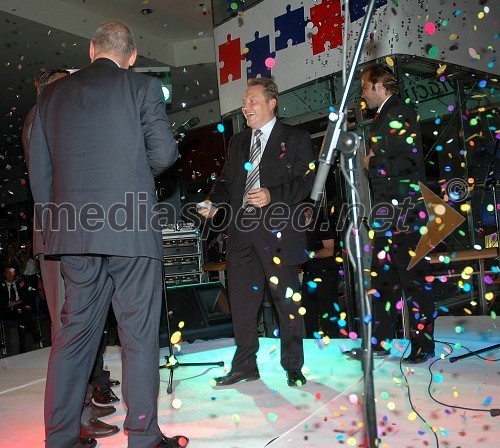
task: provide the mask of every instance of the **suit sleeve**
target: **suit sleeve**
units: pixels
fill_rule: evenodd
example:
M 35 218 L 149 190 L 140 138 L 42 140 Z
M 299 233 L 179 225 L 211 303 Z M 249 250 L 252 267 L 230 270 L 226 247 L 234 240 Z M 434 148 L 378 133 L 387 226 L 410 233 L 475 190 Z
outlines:
M 422 161 L 422 150 L 420 128 L 414 112 L 406 106 L 397 106 L 388 111 L 388 116 L 384 117 L 380 128 L 370 135 L 370 148 L 374 151 L 374 156 L 370 158 L 368 170 L 370 178 L 397 176 L 413 173 L 420 168 Z
M 39 219 L 43 216 L 43 210 L 51 200 L 53 189 L 53 171 L 51 158 L 45 135 L 42 128 L 40 113 L 40 107 L 37 106 L 33 123 L 28 151 L 30 156 L 28 166 L 30 183 L 32 194 Z M 43 222 L 38 223 L 44 228 L 43 227 Z
M 165 111 L 165 103 L 161 89 L 161 85 L 158 79 L 152 78 L 148 84 L 143 102 L 141 106 L 141 123 L 144 135 L 145 146 L 150 167 L 154 176 L 157 176 L 174 164 L 178 156 L 178 151 L 177 142 L 174 138 L 169 120 Z
M 289 181 L 275 186 L 268 187 L 271 197 L 271 204 L 282 203 L 292 206 L 304 201 L 311 194 L 315 176 L 315 171 L 309 166 L 314 160 L 312 149 L 310 134 L 307 132 L 301 132 L 292 137 L 287 143 L 290 151 L 292 144 L 294 148 L 293 155 L 288 161 L 290 168 L 290 172 Z

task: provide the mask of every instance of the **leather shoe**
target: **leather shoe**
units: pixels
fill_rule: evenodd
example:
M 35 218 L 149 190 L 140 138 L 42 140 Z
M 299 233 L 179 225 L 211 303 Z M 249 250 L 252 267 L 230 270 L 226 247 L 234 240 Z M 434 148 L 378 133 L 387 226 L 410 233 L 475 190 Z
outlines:
M 119 402 L 120 400 L 111 389 L 109 385 L 107 384 L 101 386 L 97 386 L 94 390 L 92 394 L 93 401 L 98 404 L 107 405 L 112 403 Z
M 287 384 L 292 387 L 295 386 L 301 387 L 307 383 L 307 381 L 303 374 L 302 374 L 300 370 L 296 369 L 292 369 L 292 370 L 287 371 Z
M 101 421 L 96 418 L 91 418 L 90 420 L 81 423 L 80 434 L 80 438 L 98 438 L 107 437 L 115 434 L 119 432 L 118 426 L 114 425 L 110 425 L 105 423 Z
M 356 348 L 343 352 L 343 353 L 352 359 L 361 361 L 363 353 L 363 349 L 361 348 Z M 379 359 L 387 357 L 390 355 L 390 351 L 383 349 L 375 349 L 373 350 L 372 351 L 372 357 L 375 359 Z
M 188 444 L 189 440 L 187 437 L 183 436 L 175 436 L 171 438 L 164 435 L 163 436 L 160 442 L 156 444 L 153 448 L 173 448 L 186 447 Z
M 250 381 L 259 380 L 260 376 L 258 369 L 254 369 L 256 370 L 252 372 L 230 372 L 226 375 L 221 377 L 214 378 L 215 382 L 216 382 L 216 386 L 226 386 L 234 384 L 241 381 Z
M 72 448 L 95 448 L 97 444 L 97 441 L 93 438 L 84 438 L 80 437 L 78 441 L 74 445 L 73 443 Z
M 407 357 L 402 360 L 402 364 L 418 364 L 423 363 L 429 360 L 430 359 L 435 357 L 435 352 L 429 352 L 431 353 L 421 351 L 420 352 L 412 353 Z
M 91 402 L 89 406 L 92 408 L 92 413 L 93 417 L 98 418 L 100 418 L 108 416 L 116 412 L 116 408 L 113 406 L 99 406 Z
M 113 379 L 110 378 L 108 381 L 108 385 L 111 387 L 116 387 L 120 385 L 121 384 L 119 380 Z

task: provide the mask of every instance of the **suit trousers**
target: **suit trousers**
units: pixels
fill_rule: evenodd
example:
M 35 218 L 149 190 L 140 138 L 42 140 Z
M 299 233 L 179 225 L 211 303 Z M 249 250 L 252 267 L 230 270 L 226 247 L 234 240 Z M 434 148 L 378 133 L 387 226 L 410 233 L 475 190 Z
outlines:
M 66 300 L 61 312 L 62 327 L 57 333 L 50 353 L 45 394 L 45 406 L 46 448 L 68 448 L 78 440 L 80 429 L 80 419 L 88 381 L 101 340 L 112 294 L 114 289 L 112 303 L 118 325 L 122 347 L 122 394 L 127 410 L 124 427 L 128 432 L 129 448 L 150 448 L 162 438 L 157 419 L 157 401 L 159 389 L 159 329 L 162 298 L 162 264 L 160 260 L 144 257 L 94 256 L 61 256 L 61 269 L 66 285 Z
M 51 321 L 51 340 L 53 341 L 57 332 L 61 327 L 60 311 L 64 303 L 65 297 L 65 293 L 64 280 L 60 271 L 60 261 L 56 260 L 46 259 L 44 254 L 39 254 L 39 264 L 48 308 Z
M 411 259 L 410 250 L 414 251 L 420 238 L 420 234 L 400 234 L 391 236 L 392 242 L 388 242 L 388 237 L 375 237 L 372 243 L 372 254 L 371 271 L 377 274 L 371 278 L 371 288 L 377 290 L 372 296 L 373 334 L 372 343 L 379 346 L 384 341 L 391 341 L 395 335 L 398 311 L 398 302 L 402 299 L 403 294 L 409 308 L 409 314 L 411 341 L 427 352 L 432 352 L 434 348 L 433 331 L 433 323 L 435 316 L 434 294 L 432 288 L 426 288 L 425 277 L 431 275 L 431 268 L 427 260 L 422 260 L 411 269 L 407 269 Z M 418 331 L 419 324 L 425 326 L 425 331 Z
M 315 338 L 314 333 L 321 330 L 323 335 L 332 338 L 340 338 L 341 335 L 338 323 L 339 313 L 335 308 L 336 304 L 338 308 L 338 285 L 339 265 L 333 260 L 328 269 L 316 270 L 308 269 L 309 263 L 306 263 L 302 283 L 302 304 L 307 311 L 304 317 L 305 333 L 307 338 Z
M 279 319 L 279 325 L 281 344 L 281 365 L 286 370 L 296 369 L 300 370 L 304 363 L 303 342 L 303 319 L 299 312 L 300 302 L 292 301 L 292 293 L 300 292 L 300 286 L 296 266 L 284 266 L 273 261 L 273 257 L 267 244 L 268 233 L 260 222 L 256 229 L 246 231 L 235 228 L 229 235 L 230 243 L 227 257 L 228 283 L 228 288 L 235 339 L 237 348 L 232 361 L 232 371 L 252 372 L 257 366 L 257 353 L 259 348 L 257 322 L 259 309 L 264 299 L 264 288 L 267 282 Z
M 46 259 L 44 255 L 40 253 L 39 258 L 40 269 L 48 308 L 51 321 L 51 341 L 54 342 L 57 331 L 62 327 L 61 312 L 65 299 L 65 291 L 64 280 L 61 273 L 61 264 L 59 260 L 50 259 Z M 103 333 L 94 365 L 90 378 L 90 383 L 87 389 L 84 407 L 81 416 L 81 422 L 84 423 L 96 416 L 96 410 L 90 406 L 92 393 L 94 388 L 106 384 L 109 379 L 110 372 L 104 369 L 103 358 L 106 346 L 107 338 L 105 333 Z

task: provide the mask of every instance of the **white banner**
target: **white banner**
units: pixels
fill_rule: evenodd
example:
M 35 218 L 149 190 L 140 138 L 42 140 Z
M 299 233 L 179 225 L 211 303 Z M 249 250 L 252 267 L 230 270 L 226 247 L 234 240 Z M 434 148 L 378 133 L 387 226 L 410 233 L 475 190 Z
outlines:
M 281 92 L 342 70 L 342 28 L 344 17 L 344 0 L 265 0 L 215 29 L 214 34 L 216 49 L 221 110 L 222 114 L 239 109 L 248 78 L 259 76 L 273 76 Z M 494 74 L 498 73 L 494 48 L 498 43 L 499 17 L 497 1 L 435 0 L 378 0 L 360 62 L 366 62 L 382 56 L 398 54 L 411 54 L 430 58 L 443 63 L 451 63 Z M 349 4 L 350 18 L 348 28 L 347 61 L 352 59 L 364 17 L 368 0 L 351 0 Z

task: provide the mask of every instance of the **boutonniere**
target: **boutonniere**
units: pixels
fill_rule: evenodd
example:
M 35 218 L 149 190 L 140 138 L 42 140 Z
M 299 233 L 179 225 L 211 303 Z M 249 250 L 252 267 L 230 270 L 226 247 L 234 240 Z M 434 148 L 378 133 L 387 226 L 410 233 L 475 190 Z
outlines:
M 281 151 L 282 151 L 279 157 L 279 159 L 282 159 L 285 155 L 286 149 L 285 142 L 281 142 Z

